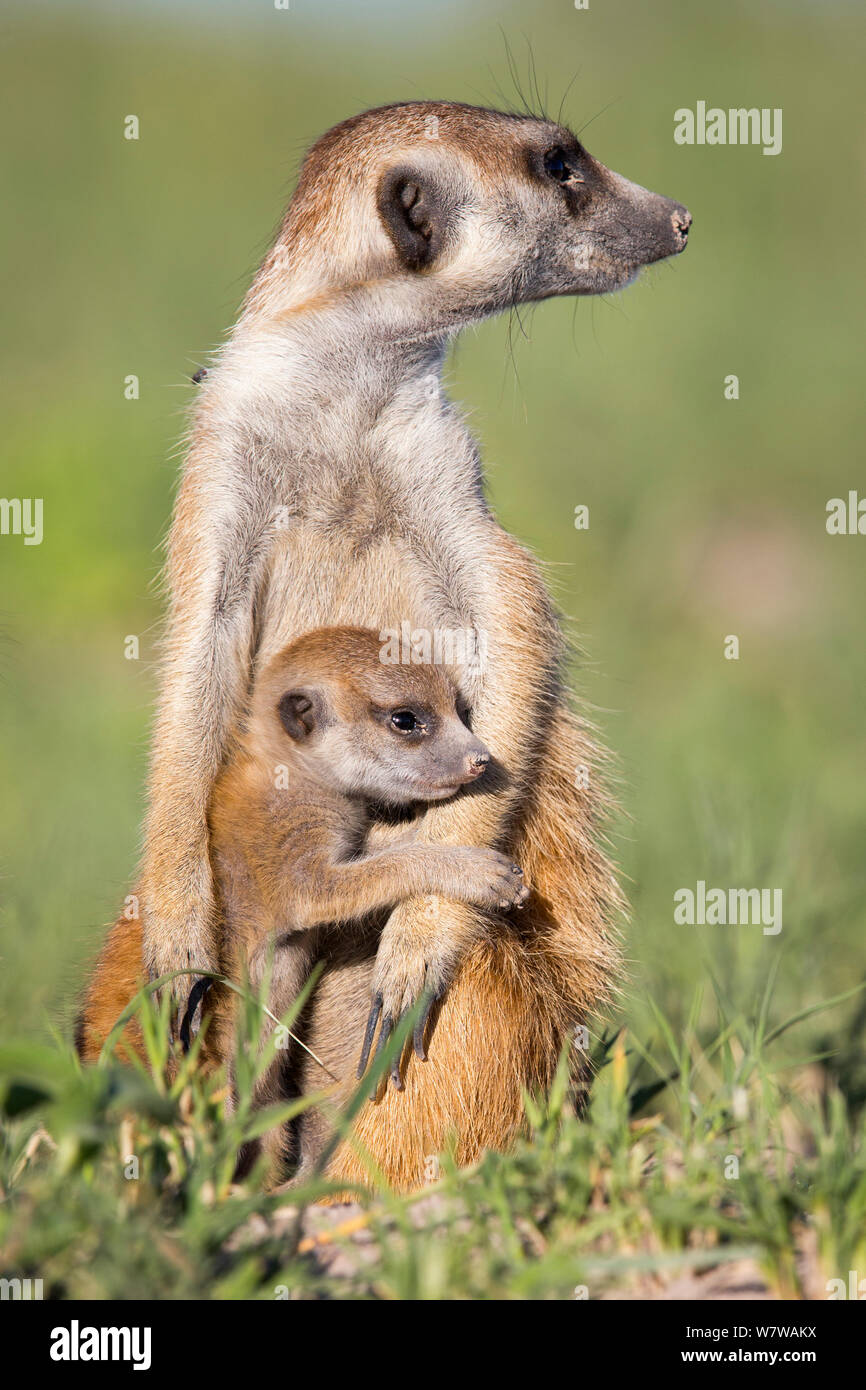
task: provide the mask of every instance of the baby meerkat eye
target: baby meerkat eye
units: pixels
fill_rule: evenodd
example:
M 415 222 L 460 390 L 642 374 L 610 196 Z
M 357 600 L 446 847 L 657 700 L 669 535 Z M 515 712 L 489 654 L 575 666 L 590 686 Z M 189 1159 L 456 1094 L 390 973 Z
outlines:
M 562 147 L 554 147 L 544 155 L 544 165 L 546 173 L 556 182 L 564 185 L 573 182 L 579 183 L 583 182 L 569 163 Z
M 391 717 L 391 724 L 398 731 L 402 733 L 408 733 L 413 732 L 419 727 L 419 723 L 414 712 L 408 709 L 402 709 L 392 712 Z

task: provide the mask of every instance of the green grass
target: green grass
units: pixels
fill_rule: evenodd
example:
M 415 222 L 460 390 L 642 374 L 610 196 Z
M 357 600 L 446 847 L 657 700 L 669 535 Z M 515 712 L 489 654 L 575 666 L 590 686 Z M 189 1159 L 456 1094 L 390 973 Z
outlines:
M 240 1184 L 232 1180 L 239 1143 L 304 1107 L 304 1101 L 256 1113 L 249 1101 L 256 1064 L 257 1006 L 253 999 L 242 1012 L 238 1107 L 229 1119 L 224 1113 L 225 1076 L 203 1079 L 191 1059 L 168 1081 L 165 1017 L 142 1008 L 150 1065 L 123 1067 L 110 1059 L 83 1071 L 61 1044 L 0 1047 L 2 1126 L 0 1232 L 3 1277 L 42 1278 L 46 1298 L 271 1299 L 279 1297 L 369 1299 L 555 1299 L 617 1296 L 734 1261 L 749 1260 L 770 1292 L 784 1298 L 827 1296 L 827 1281 L 862 1267 L 866 1249 L 866 1114 L 854 1119 L 838 1087 L 825 1082 L 817 1095 L 799 1091 L 773 1061 L 781 1035 L 802 1028 L 802 1018 L 773 1022 L 769 990 L 752 1018 L 715 996 L 715 1030 L 700 1034 L 701 992 L 691 1001 L 688 1025 L 680 1035 L 654 1007 L 661 1056 L 623 1030 L 608 1033 L 595 1050 L 596 1077 L 587 1114 L 579 1120 L 565 1056 L 549 1098 L 526 1097 L 527 1136 L 509 1156 L 489 1155 L 472 1170 L 460 1171 L 442 1154 L 438 1180 L 414 1196 L 402 1197 L 359 1188 L 356 1208 L 324 1226 L 309 1206 L 335 1188 L 320 1177 L 284 1194 L 264 1194 L 256 1172 Z M 346 1112 L 368 1102 L 369 1077 Z M 385 1074 L 394 1046 L 379 1058 L 372 1076 Z
M 302 148 L 327 126 L 365 105 L 422 95 L 496 102 L 496 82 L 510 90 L 502 30 L 526 76 L 525 32 L 555 108 L 575 73 L 564 112 L 605 163 L 688 204 L 696 218 L 687 254 L 610 300 L 546 304 L 514 324 L 488 323 L 459 344 L 449 366 L 450 390 L 470 408 L 498 516 L 541 555 L 582 652 L 574 681 L 617 759 L 621 808 L 610 832 L 632 908 L 623 1012 L 634 1088 L 671 1069 L 657 1010 L 677 1038 L 706 1051 L 720 1028 L 713 981 L 729 1015 L 753 1027 L 772 975 L 774 1018 L 790 1017 L 862 981 L 866 896 L 862 604 L 865 539 L 826 535 L 825 502 L 864 485 L 858 450 L 863 435 L 861 230 L 864 220 L 860 95 L 864 23 L 848 5 L 616 3 L 578 12 L 561 0 L 471 7 L 457 22 L 448 7 L 420 4 L 401 16 L 327 1 L 281 13 L 229 3 L 164 6 L 3 5 L 2 87 L 11 113 L 0 146 L 0 178 L 15 196 L 0 229 L 6 277 L 0 359 L 5 444 L 0 495 L 44 498 L 45 542 L 37 548 L 0 536 L 0 1033 L 26 1049 L 69 1027 L 85 970 L 135 874 L 161 604 L 157 583 L 192 372 L 225 332 L 290 190 Z M 731 1120 L 722 1091 L 692 1115 L 673 1083 L 658 1099 L 662 1121 L 641 1137 L 594 1102 L 592 1117 L 450 1182 L 456 1200 L 494 1212 L 571 1188 L 583 1194 L 582 1167 L 611 1206 L 611 1261 L 630 1244 L 643 1193 L 661 1254 L 686 1248 L 698 1213 L 726 1192 L 756 1241 L 747 1183 L 724 1184 L 716 1158 L 736 1130 L 754 1157 L 764 1119 Z M 221 1290 L 224 1248 L 180 1273 L 187 1199 L 202 1230 L 241 1220 L 235 1198 L 206 1208 L 195 1196 L 208 1164 L 162 1191 L 156 1179 L 128 1188 L 111 1169 L 123 1099 L 109 1071 L 101 1081 L 63 1080 L 70 1096 L 91 1096 L 98 1148 L 64 1175 L 45 1155 L 24 1167 L 5 1221 L 44 1208 L 31 1229 L 57 1266 L 58 1288 L 91 1277 L 103 1292 Z M 786 1224 L 790 1264 L 797 1199 L 835 1210 L 832 1183 L 857 1180 L 866 1010 L 854 997 L 761 1048 L 760 1085 L 785 1114 L 784 1085 L 818 1075 L 825 1099 L 809 1120 L 814 1151 L 774 1195 L 754 1160 L 755 1203 Z M 503 1227 L 501 1270 L 471 1268 L 480 1288 L 520 1292 L 564 1263 L 601 1258 L 593 1197 L 551 1206 L 523 1267 Z M 700 100 L 784 108 L 784 152 L 675 147 L 672 111 Z M 785 926 L 777 938 L 750 927 L 677 927 L 673 892 L 696 883 L 782 888 Z M 381 1242 L 381 1272 L 398 1287 L 469 1289 L 455 1232 L 445 1253 L 434 1236 L 406 1235 L 402 1274 L 387 1263 L 404 1245 Z M 142 1251 L 125 1266 L 113 1227 L 118 1200 L 128 1201 Z M 700 1115 L 714 1137 L 700 1163 L 689 1147 Z M 176 1260 L 147 1238 L 158 1212 Z M 172 1128 L 143 1119 L 158 1154 Z M 141 140 L 122 140 L 123 117 L 140 115 Z M 687 1164 L 688 1182 L 664 1178 L 666 1160 Z M 628 1200 L 603 1191 L 615 1164 Z M 740 400 L 724 400 L 723 378 L 740 375 Z M 140 400 L 123 399 L 126 374 L 140 376 Z M 589 531 L 572 526 L 577 503 L 590 506 Z M 724 660 L 723 640 L 739 635 L 740 660 Z M 123 658 L 127 634 L 140 637 L 140 660 Z M 202 1120 L 196 1152 L 218 1143 Z

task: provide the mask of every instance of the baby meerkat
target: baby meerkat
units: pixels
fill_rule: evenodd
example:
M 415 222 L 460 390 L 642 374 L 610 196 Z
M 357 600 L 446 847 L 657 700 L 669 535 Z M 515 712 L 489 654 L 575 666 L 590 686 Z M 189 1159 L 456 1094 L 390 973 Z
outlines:
M 226 968 L 247 971 L 252 985 L 259 986 L 271 956 L 270 1008 L 279 1018 L 298 995 L 317 956 L 328 948 L 314 928 L 336 923 L 350 924 L 413 896 L 435 895 L 492 910 L 520 908 L 529 895 L 520 866 L 493 848 L 421 843 L 414 827 L 388 846 L 371 850 L 366 842 L 371 825 L 385 809 L 442 801 L 475 784 L 489 766 L 490 752 L 468 727 L 454 682 L 443 666 L 392 664 L 383 659 L 383 641 L 375 631 L 345 626 L 313 630 L 293 642 L 271 660 L 254 687 L 249 722 L 236 757 L 216 783 L 211 819 L 212 846 L 223 912 Z M 432 998 L 415 1031 L 420 1048 Z M 369 1028 L 361 1061 L 363 1071 L 374 1029 Z M 391 1070 L 395 1086 L 400 1087 L 399 1058 Z

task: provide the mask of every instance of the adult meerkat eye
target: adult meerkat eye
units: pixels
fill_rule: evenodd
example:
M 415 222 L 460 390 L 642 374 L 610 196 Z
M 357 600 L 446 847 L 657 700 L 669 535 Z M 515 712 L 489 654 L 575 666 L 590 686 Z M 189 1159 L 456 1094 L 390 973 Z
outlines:
M 563 185 L 571 183 L 582 183 L 583 181 L 568 162 L 565 152 L 561 147 L 555 147 L 545 153 L 544 160 L 545 173 L 556 182 Z
M 419 722 L 414 712 L 408 709 L 400 709 L 392 712 L 390 719 L 391 724 L 399 733 L 410 733 L 415 731 L 420 727 Z

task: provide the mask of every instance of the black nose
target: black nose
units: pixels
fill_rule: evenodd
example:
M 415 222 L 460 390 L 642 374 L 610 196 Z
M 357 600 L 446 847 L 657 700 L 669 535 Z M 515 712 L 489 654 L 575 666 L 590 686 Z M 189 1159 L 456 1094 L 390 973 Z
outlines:
M 680 249 L 684 248 L 687 242 L 689 229 L 693 220 L 690 212 L 684 206 L 677 206 L 673 212 L 671 218 L 676 240 L 679 244 Z
M 473 777 L 479 777 L 490 762 L 490 754 L 485 750 L 481 750 L 469 756 L 469 774 Z

